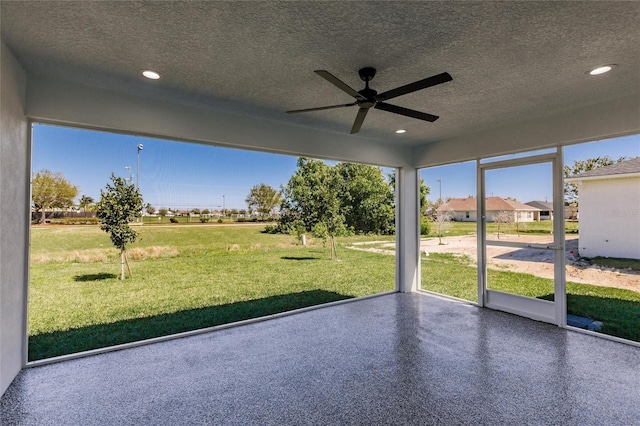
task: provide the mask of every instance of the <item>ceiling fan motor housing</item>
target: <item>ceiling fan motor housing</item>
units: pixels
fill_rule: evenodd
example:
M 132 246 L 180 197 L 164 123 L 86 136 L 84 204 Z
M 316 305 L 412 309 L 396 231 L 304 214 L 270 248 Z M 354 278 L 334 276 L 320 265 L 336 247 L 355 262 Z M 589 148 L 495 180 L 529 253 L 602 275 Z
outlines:
M 374 77 L 376 73 L 376 69 L 372 67 L 364 67 L 359 70 L 359 75 L 362 80 L 366 82 L 371 81 Z
M 357 101 L 360 108 L 373 108 L 376 104 L 376 99 L 377 91 L 373 89 L 369 88 L 369 83 L 374 77 L 377 69 L 370 67 L 366 67 L 359 70 L 359 74 L 360 78 L 364 81 L 366 85 L 364 89 L 357 91 L 366 99 Z

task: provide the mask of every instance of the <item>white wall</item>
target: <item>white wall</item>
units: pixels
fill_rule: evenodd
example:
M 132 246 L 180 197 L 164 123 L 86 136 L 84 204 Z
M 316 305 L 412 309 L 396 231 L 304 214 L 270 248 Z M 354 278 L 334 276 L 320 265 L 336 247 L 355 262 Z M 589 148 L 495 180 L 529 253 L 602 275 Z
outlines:
M 28 124 L 23 112 L 25 105 L 25 73 L 4 43 L 0 39 L 0 236 L 0 395 L 4 392 L 22 367 L 24 361 L 23 340 L 25 335 L 24 310 L 26 305 L 28 212 L 27 201 L 29 197 L 28 167 L 29 161 Z
M 515 124 L 507 127 L 479 132 L 455 139 L 443 140 L 415 148 L 413 153 L 414 167 L 426 167 L 459 162 L 524 151 L 610 138 L 640 133 L 640 97 L 631 96 L 567 111 L 556 112 L 546 117 Z
M 640 177 L 592 180 L 584 180 L 579 186 L 579 255 L 586 257 L 594 257 L 598 256 L 623 258 L 640 259 Z

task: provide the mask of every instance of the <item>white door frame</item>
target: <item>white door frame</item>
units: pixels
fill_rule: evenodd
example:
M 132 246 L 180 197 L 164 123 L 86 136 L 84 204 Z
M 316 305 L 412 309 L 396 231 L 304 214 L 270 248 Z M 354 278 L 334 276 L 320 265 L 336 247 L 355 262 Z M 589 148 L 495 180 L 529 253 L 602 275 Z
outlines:
M 477 161 L 477 204 L 478 218 L 477 222 L 478 254 L 478 305 L 504 311 L 534 319 L 555 324 L 562 327 L 566 327 L 566 301 L 565 256 L 564 205 L 562 149 L 557 148 L 555 153 L 536 155 L 500 161 L 482 163 Z M 552 163 L 553 204 L 554 208 L 553 233 L 553 244 L 527 244 L 515 242 L 491 242 L 491 245 L 500 245 L 521 248 L 535 248 L 553 250 L 554 254 L 554 298 L 553 302 L 487 289 L 486 222 L 486 211 L 484 201 L 486 197 L 485 184 L 485 172 L 488 170 L 541 163 Z

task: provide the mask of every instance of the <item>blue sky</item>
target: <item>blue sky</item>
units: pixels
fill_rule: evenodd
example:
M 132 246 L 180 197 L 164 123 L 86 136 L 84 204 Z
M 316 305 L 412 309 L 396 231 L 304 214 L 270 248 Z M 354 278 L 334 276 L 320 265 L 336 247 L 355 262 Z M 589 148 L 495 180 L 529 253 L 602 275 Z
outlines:
M 522 202 L 552 200 L 551 177 L 551 170 L 547 164 L 525 166 L 518 168 L 492 170 L 486 171 L 486 196 L 512 197 Z M 439 196 L 441 184 L 443 198 L 462 198 L 476 195 L 476 161 L 467 162 L 422 169 L 420 175 L 431 189 L 429 200 L 436 200 Z M 640 134 L 619 138 L 567 146 L 563 148 L 564 163 L 571 166 L 575 161 L 602 156 L 608 156 L 616 160 L 620 157 L 635 157 L 640 156 Z M 515 155 L 502 157 L 501 159 L 515 158 Z
M 252 186 L 263 183 L 279 188 L 287 182 L 296 169 L 297 157 L 208 146 L 79 129 L 35 124 L 33 134 L 32 167 L 34 172 L 44 169 L 60 172 L 80 189 L 79 194 L 99 199 L 101 190 L 109 181 L 111 173 L 128 178 L 133 173 L 133 182 L 139 181 L 144 200 L 157 208 L 164 207 L 176 209 L 206 208 L 210 209 L 231 208 L 246 209 L 245 199 Z M 489 172 L 487 176 L 487 195 L 512 196 L 522 202 L 551 199 L 549 174 L 535 166 L 528 166 L 524 169 Z M 440 178 L 443 198 L 474 196 L 476 189 L 475 161 L 425 169 L 419 173 L 431 190 L 430 200 L 438 199 Z M 640 134 L 618 139 L 571 146 L 564 148 L 565 164 L 572 164 L 574 160 L 606 155 L 616 159 L 621 156 L 640 156 Z M 144 144 L 140 154 L 140 173 L 137 177 L 137 144 Z
M 139 184 L 145 203 L 150 203 L 157 208 L 163 207 L 184 209 L 199 208 L 217 209 L 223 207 L 241 209 L 246 208 L 245 198 L 253 186 L 262 183 L 278 188 L 287 182 L 296 169 L 297 157 L 223 148 L 102 132 L 34 124 L 32 160 L 32 168 L 34 172 L 44 169 L 60 172 L 71 182 L 80 187 L 79 195 L 87 195 L 98 201 L 101 190 L 110 180 L 111 173 L 127 178 L 133 173 L 133 182 L 137 182 L 137 145 L 144 144 L 140 154 Z

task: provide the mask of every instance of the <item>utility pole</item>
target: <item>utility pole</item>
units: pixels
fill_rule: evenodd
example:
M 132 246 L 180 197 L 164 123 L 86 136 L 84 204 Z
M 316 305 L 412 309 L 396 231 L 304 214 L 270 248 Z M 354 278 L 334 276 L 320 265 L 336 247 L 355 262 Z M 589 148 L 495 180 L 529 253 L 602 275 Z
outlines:
M 143 144 L 138 144 L 137 147 L 137 167 L 136 182 L 136 186 L 139 191 L 140 189 L 139 185 L 140 167 L 140 152 L 143 148 Z
M 138 144 L 137 147 L 137 163 L 136 184 L 136 188 L 140 191 L 139 181 L 140 171 L 140 152 L 143 148 L 143 144 Z M 142 224 L 144 222 L 143 217 L 143 211 L 141 211 L 140 217 L 139 219 Z

